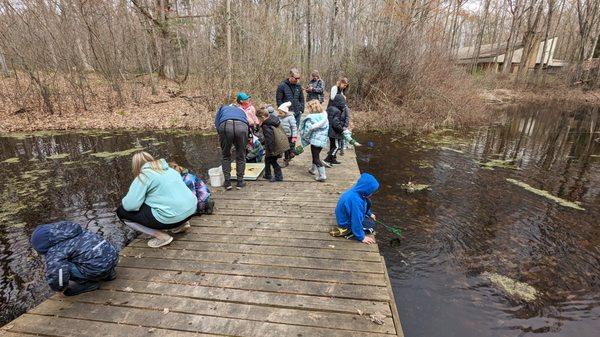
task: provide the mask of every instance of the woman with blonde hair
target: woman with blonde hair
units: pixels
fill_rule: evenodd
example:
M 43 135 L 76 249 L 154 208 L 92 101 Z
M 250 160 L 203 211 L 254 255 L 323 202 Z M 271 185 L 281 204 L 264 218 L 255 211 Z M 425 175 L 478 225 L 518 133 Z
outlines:
M 169 244 L 174 238 L 161 230 L 172 230 L 172 233 L 181 233 L 190 227 L 188 220 L 196 213 L 197 203 L 197 198 L 184 183 L 179 173 L 170 167 L 164 159 L 155 160 L 149 153 L 142 151 L 134 154 L 132 160 L 132 170 L 134 178 L 127 194 L 122 200 L 122 204 L 117 210 L 117 216 L 128 226 L 136 230 L 155 237 L 147 242 L 149 247 L 156 248 Z

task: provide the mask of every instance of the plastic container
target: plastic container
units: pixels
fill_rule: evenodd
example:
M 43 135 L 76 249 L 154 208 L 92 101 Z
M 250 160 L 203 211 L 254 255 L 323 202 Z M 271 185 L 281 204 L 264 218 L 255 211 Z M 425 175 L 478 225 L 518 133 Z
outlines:
M 224 182 L 224 176 L 222 168 L 222 166 L 217 167 L 209 169 L 208 172 L 210 183 L 212 187 L 218 187 L 223 186 Z

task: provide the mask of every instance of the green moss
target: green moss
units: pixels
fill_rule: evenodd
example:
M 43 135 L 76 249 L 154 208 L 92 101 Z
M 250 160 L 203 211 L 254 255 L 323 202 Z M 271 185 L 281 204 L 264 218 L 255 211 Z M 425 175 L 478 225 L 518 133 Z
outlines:
M 425 160 L 420 160 L 418 161 L 417 162 L 417 166 L 420 168 L 424 169 L 433 168 L 434 166 L 427 161 Z
M 92 153 L 91 155 L 99 158 L 112 159 L 117 157 L 121 157 L 130 155 L 134 153 L 144 149 L 144 147 L 136 147 L 134 148 L 133 148 L 121 151 L 111 152 L 102 152 Z
M 441 147 L 440 148 L 440 149 L 449 151 L 453 151 L 454 152 L 463 154 L 464 152 L 461 150 L 456 149 L 448 147 L 443 146 Z
M 486 162 L 477 162 L 481 167 L 485 169 L 494 170 L 494 168 L 503 168 L 516 170 L 520 169 L 515 165 L 514 160 L 505 160 L 493 159 L 493 160 Z
M 1 162 L 4 163 L 17 163 L 21 160 L 17 157 L 11 157 L 13 158 L 9 158 Z
M 63 159 L 69 156 L 71 154 L 65 153 L 60 153 L 52 155 L 46 157 L 46 159 Z
M 158 142 L 153 142 L 152 144 L 153 146 L 157 146 L 167 143 L 165 142 L 160 141 Z
M 153 137 L 145 137 L 140 139 L 142 141 L 156 141 L 157 139 Z
M 519 299 L 529 302 L 534 301 L 538 295 L 538 291 L 533 287 L 525 283 L 517 281 L 505 276 L 494 273 L 485 272 L 481 274 L 482 277 L 487 279 L 493 284 L 498 287 L 505 292 L 508 296 Z
M 407 184 L 403 184 L 402 183 L 401 188 L 405 190 L 409 193 L 412 193 L 420 191 L 429 189 L 430 187 L 430 185 L 424 184 L 416 184 L 412 182 L 408 182 Z
M 580 204 L 576 202 L 572 202 L 553 195 L 546 191 L 535 188 L 525 183 L 514 179 L 508 178 L 506 180 L 531 192 L 546 198 L 555 202 L 562 206 L 573 208 L 579 210 L 585 210 Z

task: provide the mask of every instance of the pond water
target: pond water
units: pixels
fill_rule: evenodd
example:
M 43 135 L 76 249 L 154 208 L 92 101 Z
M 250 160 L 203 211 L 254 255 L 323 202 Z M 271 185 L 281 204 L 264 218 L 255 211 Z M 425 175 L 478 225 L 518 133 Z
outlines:
M 589 107 L 557 112 L 557 107 L 536 107 L 514 108 L 499 123 L 471 132 L 459 133 L 446 129 L 421 139 L 410 136 L 358 134 L 358 138 L 369 145 L 358 149 L 358 158 L 361 171 L 374 173 L 381 182 L 381 190 L 373 197 L 374 209 L 382 222 L 403 229 L 402 239 L 381 227 L 378 240 L 387 265 L 405 335 L 410 337 L 529 336 L 600 336 L 600 114 L 598 108 Z M 510 286 L 522 281 L 521 289 L 537 292 L 534 297 L 510 293 L 500 285 L 499 279 Z M 428 189 L 409 193 L 401 185 L 410 182 L 430 185 Z M 553 200 L 525 189 L 520 182 L 565 200 Z M 492 161 L 497 164 L 513 164 L 505 168 L 481 166 Z
M 134 233 L 120 224 L 114 212 L 131 181 L 131 153 L 137 148 L 143 148 L 156 156 L 166 158 L 202 173 L 219 162 L 217 137 L 195 133 L 174 131 L 156 132 L 135 132 L 115 131 L 111 132 L 89 131 L 78 133 L 47 133 L 0 135 L 0 325 L 4 324 L 47 297 L 52 293 L 45 284 L 43 262 L 30 246 L 29 238 L 36 225 L 66 219 L 79 223 L 92 231 L 100 233 L 113 243 L 122 246 L 134 237 Z
M 508 111 L 498 124 L 467 132 L 442 130 L 430 135 L 417 137 L 400 134 L 358 134 L 357 138 L 367 145 L 358 149 L 360 170 L 375 174 L 383 186 L 373 199 L 380 221 L 403 230 L 401 239 L 383 228 L 379 229 L 378 240 L 387 265 L 406 336 L 597 336 L 600 328 L 600 117 L 597 107 L 557 112 L 557 107 L 524 107 Z M 18 134 L 0 136 L 0 325 L 15 317 L 51 294 L 44 282 L 42 260 L 30 249 L 29 238 L 35 225 L 63 219 L 72 220 L 122 246 L 133 237 L 133 233 L 119 224 L 113 212 L 131 182 L 130 153 L 142 147 L 157 156 L 171 159 L 200 173 L 218 164 L 218 142 L 215 136 L 176 131 L 120 132 L 90 132 Z M 492 281 L 502 277 L 523 283 L 522 288 L 537 291 L 533 299 L 510 294 Z M 401 185 L 410 182 L 431 185 L 426 190 L 408 193 Z M 545 196 L 526 190 L 520 182 L 550 194 Z M 481 166 L 492 161 L 502 167 Z

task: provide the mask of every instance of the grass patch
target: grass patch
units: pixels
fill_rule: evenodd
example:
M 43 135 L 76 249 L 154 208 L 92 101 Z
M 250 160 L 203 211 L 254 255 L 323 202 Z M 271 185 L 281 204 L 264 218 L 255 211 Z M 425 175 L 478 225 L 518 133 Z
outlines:
M 538 189 L 533 187 L 528 184 L 511 178 L 507 178 L 506 180 L 514 184 L 523 188 L 528 191 L 546 198 L 555 202 L 562 206 L 573 208 L 579 210 L 585 210 L 580 204 L 576 202 L 572 202 L 562 198 L 555 196 L 544 190 Z

